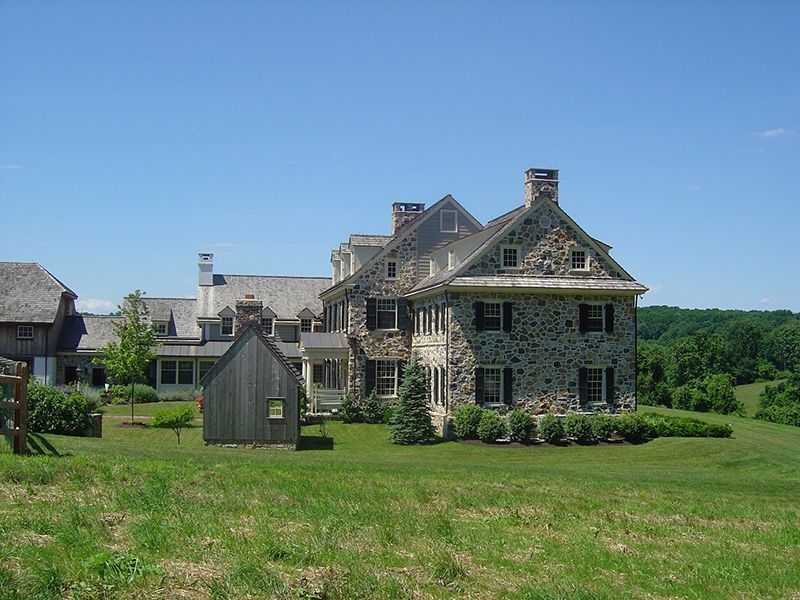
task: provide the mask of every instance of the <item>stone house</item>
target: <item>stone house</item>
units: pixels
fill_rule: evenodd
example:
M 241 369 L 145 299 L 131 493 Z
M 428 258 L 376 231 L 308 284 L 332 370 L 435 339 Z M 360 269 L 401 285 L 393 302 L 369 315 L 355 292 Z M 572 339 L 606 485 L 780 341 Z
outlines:
M 350 392 L 362 396 L 374 390 L 384 399 L 395 398 L 403 368 L 412 350 L 417 351 L 428 368 L 431 385 L 431 408 L 440 431 L 445 430 L 449 416 L 460 405 L 471 401 L 500 410 L 523 405 L 535 413 L 581 411 L 613 412 L 636 409 L 636 298 L 646 290 L 610 256 L 610 246 L 589 236 L 559 205 L 557 169 L 531 169 L 525 172 L 524 204 L 482 226 L 449 195 L 426 210 L 422 204 L 394 204 L 392 236 L 353 236 L 332 253 L 333 286 L 323 292 L 325 327 L 348 347 L 348 357 L 329 364 L 348 375 L 339 378 Z

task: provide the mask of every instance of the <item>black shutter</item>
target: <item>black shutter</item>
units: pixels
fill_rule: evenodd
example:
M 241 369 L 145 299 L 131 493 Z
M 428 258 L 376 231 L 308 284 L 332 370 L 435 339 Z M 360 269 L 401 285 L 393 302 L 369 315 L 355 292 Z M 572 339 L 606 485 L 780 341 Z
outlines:
M 503 402 L 508 405 L 512 405 L 513 399 L 513 369 L 509 367 L 503 369 Z
M 397 361 L 398 379 L 398 388 L 403 383 L 405 376 L 405 372 L 407 361 L 399 360 Z
M 480 367 L 476 369 L 475 378 L 475 401 L 479 404 L 483 404 L 484 400 L 484 369 Z
M 504 302 L 502 307 L 503 311 L 503 331 L 508 332 L 512 331 L 512 312 L 513 302 Z
M 377 327 L 377 306 L 375 298 L 366 298 L 366 325 L 368 330 L 375 330 Z
M 605 333 L 614 333 L 614 303 L 607 303 L 604 308 L 605 310 Z
M 364 396 L 368 395 L 375 389 L 376 383 L 376 360 L 366 360 L 365 385 L 365 391 Z
M 402 298 L 398 298 L 396 301 L 397 311 L 397 328 L 402 331 L 408 330 L 409 319 L 408 314 L 408 304 L 406 299 Z
M 476 301 L 474 304 L 475 318 L 475 325 L 476 331 L 484 331 L 484 302 L 480 301 Z
M 588 369 L 582 366 L 579 370 L 579 381 L 578 385 L 579 389 L 579 401 L 582 403 L 586 403 L 588 398 Z
M 583 303 L 579 304 L 579 333 L 586 333 L 588 330 L 588 305 Z
M 605 382 L 606 387 L 605 394 L 606 396 L 605 401 L 609 403 L 613 402 L 615 393 L 614 371 L 614 367 L 607 367 L 605 370 L 606 381 Z

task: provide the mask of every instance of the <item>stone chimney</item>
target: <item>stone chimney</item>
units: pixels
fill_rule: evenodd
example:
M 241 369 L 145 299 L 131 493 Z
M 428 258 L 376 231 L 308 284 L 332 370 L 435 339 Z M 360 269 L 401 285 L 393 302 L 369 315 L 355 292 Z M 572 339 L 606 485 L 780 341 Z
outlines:
M 198 267 L 199 271 L 198 276 L 198 285 L 203 286 L 213 286 L 213 253 L 198 253 Z
M 558 169 L 553 169 L 532 168 L 525 171 L 525 205 L 530 206 L 540 198 L 547 199 L 558 204 Z
M 245 298 L 236 302 L 236 313 L 234 329 L 234 333 L 238 333 L 240 329 L 246 325 L 251 321 L 255 321 L 260 329 L 261 327 L 261 314 L 263 306 L 261 301 L 254 299 L 254 294 L 245 294 Z
M 396 234 L 398 230 L 419 216 L 425 209 L 425 203 L 403 203 L 397 202 L 392 204 L 392 235 Z

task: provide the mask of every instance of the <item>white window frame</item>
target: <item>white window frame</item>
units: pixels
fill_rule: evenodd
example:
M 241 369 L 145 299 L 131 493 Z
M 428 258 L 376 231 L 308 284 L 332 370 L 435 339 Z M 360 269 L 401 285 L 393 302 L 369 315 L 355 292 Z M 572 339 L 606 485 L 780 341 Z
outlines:
M 274 335 L 275 317 L 262 317 L 261 322 L 263 331 L 268 335 Z M 267 322 L 269 323 L 269 327 L 267 326 Z
M 386 271 L 385 275 L 387 280 L 393 280 L 397 279 L 399 268 L 399 261 L 396 259 L 390 259 L 386 261 Z M 390 266 L 393 266 L 394 270 L 394 275 L 390 275 Z
M 202 359 L 198 361 L 198 375 L 197 380 L 198 385 L 203 376 L 211 370 L 216 361 Z M 207 364 L 207 368 L 203 367 Z
M 444 209 L 440 211 L 440 232 L 445 233 L 458 233 L 458 210 L 452 210 Z M 453 229 L 445 229 L 445 214 L 453 214 Z
M 607 402 L 606 395 L 606 367 L 602 365 L 595 365 L 586 366 L 587 371 L 586 402 L 588 404 Z M 596 372 L 599 371 L 599 379 L 595 378 L 594 383 L 600 385 L 599 395 L 599 399 L 591 397 L 591 387 L 590 382 L 592 378 L 592 372 Z
M 503 382 L 504 371 L 503 367 L 495 365 L 492 365 L 483 367 L 484 379 L 484 404 L 496 405 L 503 404 L 503 398 L 504 380 Z M 494 381 L 494 372 L 496 372 L 497 394 L 497 400 L 489 400 L 488 394 L 489 388 L 489 375 L 492 371 L 492 377 Z
M 178 381 L 178 360 L 161 360 L 159 366 L 159 373 L 158 375 L 160 384 L 172 385 L 176 385 Z M 170 382 L 168 381 L 164 381 L 164 377 L 165 365 L 170 363 L 174 365 L 174 368 L 167 370 L 174 374 L 174 381 Z
M 447 267 L 449 271 L 450 270 L 454 269 L 457 264 L 457 259 L 455 251 L 449 249 L 448 254 L 448 263 Z
M 518 269 L 520 265 L 520 247 L 515 245 L 505 245 L 501 247 L 501 265 L 503 269 Z M 515 254 L 515 261 L 513 265 L 506 265 L 506 251 L 511 251 L 513 250 Z
M 590 255 L 588 249 L 584 248 L 571 248 L 569 252 L 569 271 L 585 272 L 590 270 Z M 582 253 L 584 256 L 584 267 L 576 267 L 572 265 L 574 265 L 575 257 L 576 253 Z
M 376 298 L 376 317 L 375 326 L 376 330 L 397 330 L 397 320 L 398 316 L 397 303 L 397 298 Z M 394 316 L 393 325 L 390 327 L 382 327 L 381 324 L 380 313 L 382 312 L 386 313 L 390 312 L 387 308 L 382 309 L 380 308 L 381 302 L 392 302 L 394 306 L 393 310 Z
M 181 385 L 195 385 L 195 360 L 178 360 L 176 367 L 176 384 Z M 187 364 L 191 365 L 191 382 L 187 383 L 181 383 L 181 373 L 185 373 L 189 371 L 186 369 L 182 369 L 181 367 Z
M 34 339 L 34 325 L 17 325 L 17 339 L 26 340 L 30 340 Z
M 587 303 L 587 312 L 586 333 L 601 333 L 605 332 L 606 325 L 605 320 L 605 305 L 601 303 Z M 599 329 L 594 329 L 591 325 L 594 320 L 595 324 L 599 319 Z M 595 313 L 599 311 L 599 317 Z M 592 315 L 593 311 L 595 315 Z
M 220 322 L 220 335 L 228 336 L 233 335 L 234 331 L 234 317 L 230 316 L 222 316 Z M 226 326 L 226 322 L 229 322 L 229 326 L 230 330 L 229 333 L 225 333 Z
M 156 322 L 154 324 L 156 331 L 156 336 L 167 336 L 168 332 L 168 324 L 165 322 Z
M 314 321 L 313 318 L 304 318 L 306 317 L 300 319 L 300 333 L 306 333 L 313 332 Z
M 376 359 L 375 366 L 375 390 L 378 397 L 387 398 L 396 397 L 398 386 L 399 365 L 397 359 L 385 358 L 387 359 Z M 392 391 L 389 393 L 385 393 L 386 388 L 381 389 L 381 381 L 386 382 L 392 380 Z M 385 374 L 381 377 L 381 369 L 382 363 L 385 368 L 390 364 L 393 369 L 393 375 Z M 389 373 L 388 370 L 384 372 Z
M 495 332 L 503 331 L 503 302 L 484 302 L 484 331 Z M 488 322 L 489 317 L 488 310 L 489 306 L 497 307 L 498 315 L 492 315 L 492 317 L 497 319 L 498 327 L 489 327 Z
M 284 419 L 284 399 L 275 397 L 267 397 L 267 411 L 269 419 Z M 274 414 L 273 413 L 273 408 L 278 407 L 281 409 Z

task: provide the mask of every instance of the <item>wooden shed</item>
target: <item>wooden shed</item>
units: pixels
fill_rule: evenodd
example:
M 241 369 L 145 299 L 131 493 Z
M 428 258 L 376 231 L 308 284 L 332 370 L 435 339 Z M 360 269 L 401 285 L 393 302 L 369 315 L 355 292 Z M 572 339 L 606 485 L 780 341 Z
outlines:
M 232 345 L 201 380 L 204 390 L 204 440 L 207 445 L 229 445 L 296 449 L 300 441 L 300 416 L 298 392 L 303 384 L 302 378 L 282 353 L 273 338 L 264 334 L 257 322 L 250 322 L 242 327 Z

